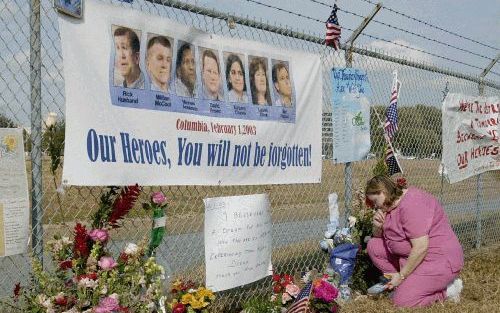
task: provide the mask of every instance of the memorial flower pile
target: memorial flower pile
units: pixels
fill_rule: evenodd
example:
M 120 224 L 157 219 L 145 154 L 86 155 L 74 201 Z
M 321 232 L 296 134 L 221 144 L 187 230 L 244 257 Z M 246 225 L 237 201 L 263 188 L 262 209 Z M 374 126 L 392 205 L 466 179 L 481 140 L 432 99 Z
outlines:
M 196 284 L 190 281 L 185 282 L 179 278 L 172 283 L 171 293 L 173 297 L 172 301 L 169 303 L 169 307 L 172 313 L 202 313 L 207 312 L 208 307 L 215 299 L 215 295 L 211 290 L 201 286 L 196 286 Z
M 99 209 L 94 215 L 92 227 L 79 223 L 74 226 L 74 238 L 57 236 L 47 244 L 54 266 L 53 271 L 45 270 L 37 260 L 33 260 L 33 277 L 28 287 L 16 287 L 19 301 L 23 312 L 80 313 L 141 312 L 157 312 L 161 310 L 159 302 L 162 297 L 162 281 L 164 277 L 164 269 L 151 257 L 147 257 L 146 243 L 137 245 L 133 243 L 127 243 L 117 255 L 113 255 L 107 245 L 110 239 L 112 229 L 120 226 L 120 220 L 133 208 L 141 189 L 137 185 L 120 189 L 112 186 L 102 197 Z

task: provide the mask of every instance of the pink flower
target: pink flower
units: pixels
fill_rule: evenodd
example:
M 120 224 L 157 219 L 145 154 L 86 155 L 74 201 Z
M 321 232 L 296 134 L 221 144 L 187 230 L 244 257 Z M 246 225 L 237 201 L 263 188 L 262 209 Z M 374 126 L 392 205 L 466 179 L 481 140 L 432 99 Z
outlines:
M 322 279 L 319 283 L 314 286 L 313 290 L 313 294 L 315 298 L 324 302 L 329 303 L 336 299 L 338 295 L 338 289 L 326 281 Z
M 120 309 L 119 303 L 116 294 L 114 294 L 110 296 L 105 298 L 100 301 L 98 307 L 94 308 L 95 313 L 111 313 Z
M 89 236 L 93 241 L 98 242 L 104 243 L 108 240 L 109 236 L 107 231 L 103 229 L 92 229 L 94 230 L 90 231 Z
M 300 288 L 297 285 L 293 284 L 288 284 L 285 289 L 287 293 L 291 295 L 293 298 L 297 297 L 300 292 Z
M 154 192 L 151 196 L 151 201 L 156 204 L 158 205 L 162 205 L 167 199 L 162 192 Z
M 99 267 L 100 267 L 104 270 L 108 270 L 113 268 L 118 265 L 116 261 L 111 257 L 107 256 L 103 256 L 98 262 Z
M 292 297 L 286 292 L 285 291 L 282 295 L 282 304 L 286 304 L 288 301 L 292 300 Z

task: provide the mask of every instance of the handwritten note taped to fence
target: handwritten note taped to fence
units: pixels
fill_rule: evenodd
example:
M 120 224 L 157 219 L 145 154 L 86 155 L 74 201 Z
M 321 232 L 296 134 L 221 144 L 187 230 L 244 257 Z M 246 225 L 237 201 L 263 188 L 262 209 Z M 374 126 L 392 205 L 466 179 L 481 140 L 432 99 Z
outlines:
M 215 291 L 220 291 L 229 289 L 256 281 L 271 274 L 272 267 L 271 263 L 272 243 L 272 225 L 269 210 L 269 200 L 266 194 L 211 198 L 204 199 L 205 207 L 205 233 L 206 286 Z
M 0 257 L 23 253 L 26 252 L 29 235 L 29 208 L 28 189 L 22 130 L 20 129 L 10 129 L 0 128 Z

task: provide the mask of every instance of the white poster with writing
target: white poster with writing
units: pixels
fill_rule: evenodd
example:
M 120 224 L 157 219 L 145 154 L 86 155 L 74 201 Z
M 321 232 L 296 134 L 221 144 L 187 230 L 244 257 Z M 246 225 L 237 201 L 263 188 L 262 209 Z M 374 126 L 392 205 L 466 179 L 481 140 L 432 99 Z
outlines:
M 467 178 L 487 171 L 500 169 L 500 123 L 499 119 L 500 115 L 500 110 L 499 97 L 477 97 L 458 94 L 448 94 L 444 101 L 442 109 L 442 130 L 443 154 L 442 159 L 444 166 L 447 170 L 450 183 L 458 182 Z
M 271 260 L 272 248 L 272 226 L 269 208 L 270 204 L 267 194 L 211 198 L 204 199 L 205 207 L 205 227 L 204 232 L 205 240 L 206 286 L 216 291 L 222 291 L 254 282 L 271 274 L 272 270 Z
M 59 17 L 65 84 L 66 117 L 65 158 L 63 172 L 63 184 L 74 185 L 227 185 L 317 183 L 321 180 L 321 119 L 322 87 L 320 56 L 304 52 L 287 50 L 272 45 L 209 34 L 159 16 L 94 0 L 87 0 L 83 20 L 76 20 L 63 15 Z
M 4 128 L 0 128 L 0 257 L 18 254 L 25 253 L 27 249 L 29 238 L 29 209 L 28 186 L 22 129 Z

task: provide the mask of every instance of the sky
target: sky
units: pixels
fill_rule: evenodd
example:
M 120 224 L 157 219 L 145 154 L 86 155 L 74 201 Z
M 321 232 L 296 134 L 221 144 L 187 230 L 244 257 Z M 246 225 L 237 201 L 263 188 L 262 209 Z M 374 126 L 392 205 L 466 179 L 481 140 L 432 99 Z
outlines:
M 478 75 L 500 51 L 500 0 L 467 1 L 463 0 L 384 0 L 384 6 L 428 23 L 479 41 L 495 48 L 490 48 L 419 23 L 383 8 L 373 19 L 436 40 L 430 41 L 411 34 L 388 27 L 372 21 L 363 33 L 371 36 L 362 35 L 356 40 L 355 45 L 411 60 L 428 63 L 462 73 Z M 6 115 L 17 123 L 28 128 L 30 121 L 29 54 L 29 1 L 23 0 L 0 1 L 0 114 Z M 329 17 L 333 0 L 316 0 L 329 6 L 309 0 L 186 0 L 184 2 L 264 22 L 323 37 L 325 30 L 324 21 Z M 64 80 L 62 76 L 63 61 L 61 56 L 57 17 L 52 7 L 52 0 L 42 0 L 42 116 L 47 116 L 49 112 L 55 112 L 61 117 L 64 113 Z M 414 102 L 440 104 L 440 91 L 448 78 L 417 70 L 415 75 L 407 68 L 400 71 L 407 77 L 404 97 Z M 352 32 L 361 22 L 363 18 L 344 12 L 348 11 L 366 17 L 375 7 L 366 0 L 337 0 L 339 22 L 343 27 L 341 43 L 345 42 Z M 390 64 L 370 60 L 363 64 L 372 69 L 375 82 L 374 91 L 378 103 L 387 99 L 386 89 L 390 88 Z M 185 12 L 181 14 L 171 9 L 162 10 L 142 0 L 134 0 L 133 4 L 120 4 L 118 0 L 102 0 L 106 2 L 134 8 L 143 8 L 176 19 L 181 23 L 191 23 L 193 16 Z M 500 61 L 486 78 L 500 84 Z M 254 3 L 256 1 L 310 17 L 305 18 Z M 427 54 L 422 50 L 475 66 L 471 67 Z M 461 91 L 477 93 L 477 87 L 469 83 L 467 87 L 455 87 Z M 431 97 L 418 91 L 423 88 L 435 88 Z M 436 41 L 471 51 L 479 56 L 452 48 Z M 390 42 L 412 47 L 422 51 L 410 50 Z M 202 25 L 204 18 L 193 20 L 198 25 Z M 211 31 L 210 27 L 202 26 L 206 31 Z M 385 67 L 383 72 L 376 70 Z M 456 83 L 462 84 L 463 80 Z

